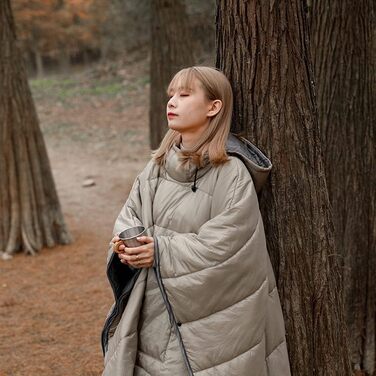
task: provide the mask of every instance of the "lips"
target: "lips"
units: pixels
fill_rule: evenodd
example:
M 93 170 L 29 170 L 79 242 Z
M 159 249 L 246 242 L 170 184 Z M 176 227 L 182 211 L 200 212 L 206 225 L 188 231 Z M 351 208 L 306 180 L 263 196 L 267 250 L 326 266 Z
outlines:
M 172 117 L 179 116 L 177 114 L 170 112 L 166 115 L 170 118 L 174 118 Z

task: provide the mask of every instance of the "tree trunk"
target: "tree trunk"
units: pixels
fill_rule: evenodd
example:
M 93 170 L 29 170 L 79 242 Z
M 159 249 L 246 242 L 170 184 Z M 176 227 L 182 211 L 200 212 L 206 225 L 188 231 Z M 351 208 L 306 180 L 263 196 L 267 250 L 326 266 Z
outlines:
M 64 222 L 55 188 L 45 145 L 39 126 L 36 111 L 29 88 L 25 69 L 21 58 L 21 54 L 16 45 L 15 27 L 9 0 L 5 0 L 0 2 L 0 121 L 1 126 L 0 139 L 0 220 L 0 251 L 11 254 L 21 250 L 27 253 L 33 254 L 44 246 L 52 247 L 57 244 L 66 244 L 70 242 L 70 237 Z
M 344 283 L 346 320 L 348 328 L 351 360 L 355 369 L 364 369 L 371 375 L 375 370 L 375 344 L 376 290 L 375 275 L 376 267 L 376 184 L 375 165 L 376 155 L 374 127 L 375 123 L 375 90 L 376 86 L 375 57 L 375 3 L 370 0 L 353 1 L 349 0 L 324 1 L 319 0 L 312 2 L 311 23 L 311 48 L 317 85 L 318 116 L 322 135 L 323 154 L 330 201 L 332 205 L 337 248 L 344 259 Z
M 234 91 L 234 121 L 232 131 L 243 132 L 270 157 L 274 166 L 268 183 L 260 196 L 260 206 L 264 221 L 268 248 L 276 275 L 285 319 L 288 345 L 292 374 L 296 376 L 316 375 L 335 376 L 346 376 L 351 374 L 344 322 L 341 270 L 341 260 L 335 248 L 332 219 L 321 154 L 321 145 L 309 49 L 307 21 L 303 2 L 296 0 L 273 1 L 251 0 L 247 2 L 218 0 L 217 19 L 217 67 L 223 70 L 232 83 Z
M 187 17 L 184 4 L 181 0 L 156 0 L 151 2 L 152 9 L 151 14 L 152 25 L 151 26 L 151 62 L 150 111 L 149 116 L 150 138 L 151 149 L 158 148 L 160 142 L 168 129 L 167 122 L 166 113 L 167 93 L 166 95 L 167 86 L 173 75 L 179 70 L 184 67 L 193 65 L 194 59 L 192 40 L 187 22 Z
M 34 49 L 35 62 L 37 74 L 38 79 L 39 78 L 43 77 L 44 73 L 44 68 L 42 55 L 40 53 L 37 49 Z

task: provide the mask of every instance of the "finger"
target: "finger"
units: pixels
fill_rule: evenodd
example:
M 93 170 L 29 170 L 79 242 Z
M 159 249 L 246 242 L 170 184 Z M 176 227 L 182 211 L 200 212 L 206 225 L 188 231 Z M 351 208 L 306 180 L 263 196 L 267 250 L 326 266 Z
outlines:
M 134 267 L 138 268 L 151 267 L 153 263 L 151 259 L 149 258 L 144 259 L 146 260 L 141 260 L 133 262 L 128 262 L 128 264 Z
M 146 257 L 154 257 L 154 250 L 155 249 L 146 247 L 142 250 L 138 249 L 137 252 L 128 252 L 128 250 L 126 247 L 123 253 L 122 254 L 127 256 L 126 259 L 131 260 L 143 259 Z
M 114 243 L 118 242 L 120 239 L 117 235 L 113 237 L 111 241 Z
M 120 262 L 124 264 L 129 264 L 129 262 L 128 261 L 124 259 L 119 257 Z
M 126 247 L 124 248 L 124 252 L 128 254 L 136 254 L 144 252 L 148 250 L 148 249 L 144 244 L 143 246 L 135 247 Z
M 134 255 L 129 255 L 125 253 L 121 254 L 119 254 L 119 258 L 124 259 L 130 262 L 134 262 L 143 261 L 150 258 L 150 254 L 146 253 L 141 253 Z
M 153 237 L 145 236 L 139 236 L 141 237 L 137 237 L 137 240 L 142 242 L 149 243 L 154 242 L 154 238 Z
M 120 242 L 117 242 L 113 244 L 112 248 L 113 252 L 118 253 L 119 253 L 119 250 Z

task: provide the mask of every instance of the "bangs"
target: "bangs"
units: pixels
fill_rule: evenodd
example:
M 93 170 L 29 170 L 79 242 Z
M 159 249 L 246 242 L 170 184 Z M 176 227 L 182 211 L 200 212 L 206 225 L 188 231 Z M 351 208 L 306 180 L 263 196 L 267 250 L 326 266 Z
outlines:
M 193 91 L 193 83 L 195 76 L 194 72 L 191 68 L 187 68 L 180 71 L 174 76 L 169 85 L 166 92 L 168 96 L 172 95 L 174 91 L 175 92 L 178 91 L 185 90 L 190 92 Z

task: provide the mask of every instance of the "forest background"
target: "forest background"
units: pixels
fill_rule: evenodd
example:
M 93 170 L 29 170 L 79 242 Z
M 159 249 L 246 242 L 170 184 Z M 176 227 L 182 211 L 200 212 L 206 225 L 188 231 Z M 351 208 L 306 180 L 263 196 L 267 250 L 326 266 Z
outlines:
M 126 199 L 134 179 L 149 159 L 150 151 L 148 119 L 150 80 L 150 2 L 145 0 L 11 0 L 17 30 L 18 44 L 22 52 L 41 128 L 47 148 L 56 187 L 65 220 L 73 241 L 70 245 L 43 248 L 34 258 L 18 252 L 11 260 L 0 262 L 0 376 L 46 375 L 50 376 L 69 375 L 92 376 L 101 374 L 103 362 L 100 340 L 101 330 L 113 298 L 106 276 L 106 255 L 114 221 Z M 186 10 L 190 17 L 190 27 L 196 38 L 197 64 L 214 65 L 215 49 L 215 1 L 187 1 Z
M 1 0 L 0 5 L 0 288 L 0 376 L 19 375 L 100 375 L 103 361 L 100 345 L 101 328 L 113 298 L 105 273 L 105 261 L 113 223 L 126 199 L 135 177 L 143 168 L 166 130 L 165 106 L 166 102 L 165 87 L 172 75 L 182 67 L 196 64 L 218 66 L 229 77 L 234 93 L 233 132 L 241 132 L 272 159 L 273 170 L 259 198 L 269 252 L 275 272 L 285 320 L 288 347 L 293 376 L 375 375 L 376 261 L 375 89 L 376 85 L 375 65 L 375 2 L 370 0 L 299 1 L 229 0 Z

